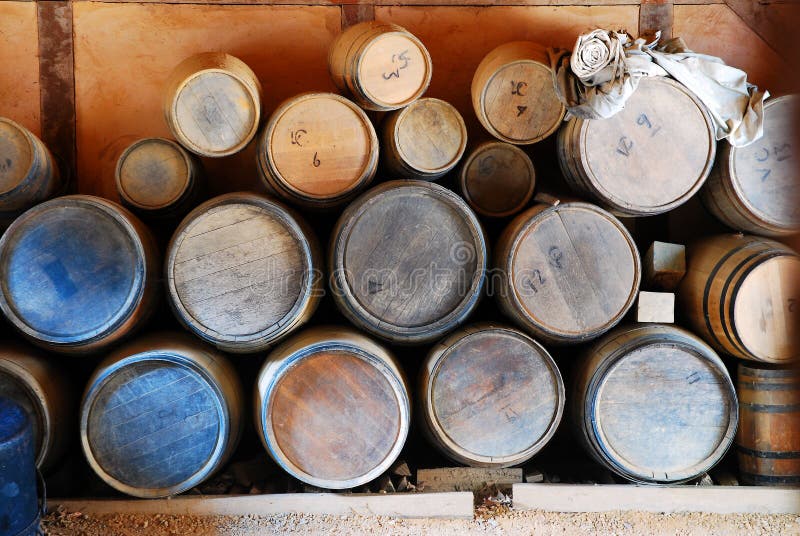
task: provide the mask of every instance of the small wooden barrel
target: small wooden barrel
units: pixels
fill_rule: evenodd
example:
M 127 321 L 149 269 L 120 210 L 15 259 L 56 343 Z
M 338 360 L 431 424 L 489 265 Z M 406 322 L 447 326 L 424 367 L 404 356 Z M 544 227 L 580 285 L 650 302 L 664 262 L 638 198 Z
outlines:
M 546 48 L 536 43 L 518 41 L 504 44 L 491 51 L 480 63 L 473 77 L 471 88 L 473 106 L 478 119 L 490 134 L 503 141 L 514 144 L 530 144 L 540 141 L 554 133 L 558 128 L 565 115 L 565 108 L 557 96 Z
M 376 172 L 379 152 L 377 135 L 367 115 L 348 99 L 332 93 L 307 93 L 285 101 L 271 116 L 260 139 L 258 158 L 260 175 L 267 187 L 286 200 L 311 208 L 327 208 L 341 204 L 351 199 L 371 182 Z
M 193 156 L 172 140 L 161 138 L 146 138 L 137 141 L 126 149 L 118 160 L 115 175 L 116 187 L 122 204 L 143 216 L 184 216 L 198 200 L 202 184 L 202 169 L 199 160 Z
M 518 330 L 500 325 L 487 323 L 470 326 L 450 335 L 431 349 L 421 370 L 419 391 L 423 426 L 432 443 L 451 459 L 474 467 L 507 467 L 523 463 L 541 450 L 554 434 L 562 416 L 564 405 L 564 387 L 561 375 L 554 361 L 542 346 Z
M 320 273 L 320 254 L 316 239 L 303 221 L 285 206 L 262 195 L 240 192 L 213 198 L 193 210 L 180 224 L 169 244 L 166 265 L 167 288 L 172 308 L 181 323 L 194 334 L 223 350 L 236 353 L 248 353 L 264 350 L 307 320 L 315 310 L 322 293 L 322 277 Z
M 127 336 L 146 321 L 158 300 L 160 258 L 150 232 L 135 216 L 119 205 L 98 197 L 82 194 L 57 198 L 34 207 L 15 220 L 0 240 L 0 308 L 14 327 L 36 344 L 56 352 L 80 354 L 99 351 Z
M 584 120 L 573 117 L 560 129 L 558 137 L 558 153 L 561 169 L 570 187 L 577 193 L 590 197 L 603 207 L 619 215 L 646 216 L 667 212 L 684 203 L 701 188 L 711 170 L 716 150 L 714 127 L 705 106 L 684 86 L 666 77 L 643 78 L 623 110 L 611 118 L 602 120 Z
M 429 98 L 422 98 L 402 109 L 391 113 L 386 117 L 382 126 L 383 164 L 388 172 L 399 178 L 433 180 L 444 175 L 456 166 L 464 153 L 467 140 L 467 130 L 462 116 L 452 105 L 439 99 Z
M 25 410 L 32 424 L 37 467 L 43 472 L 53 468 L 64 453 L 73 432 L 72 422 L 73 392 L 60 369 L 55 366 L 52 361 L 31 348 L 12 343 L 3 343 L 0 347 L 0 392 L 2 396 L 14 400 Z
M 62 187 L 59 170 L 51 154 L 42 141 L 26 128 L 9 119 L 0 117 L 0 223 L 7 225 L 21 212 L 55 195 Z
M 389 181 L 371 189 L 346 208 L 333 230 L 330 251 L 331 284 L 334 298 L 341 312 L 358 327 L 387 340 L 401 344 L 420 344 L 432 341 L 461 324 L 476 306 L 484 285 L 487 249 L 484 233 L 475 215 L 460 197 L 437 184 L 424 181 Z
M 745 147 L 733 147 L 726 140 L 719 144 L 720 155 L 702 192 L 704 203 L 715 216 L 731 228 L 760 235 L 777 236 L 800 232 L 800 178 L 794 147 L 797 136 L 796 126 L 800 111 L 800 95 L 791 95 L 768 100 L 764 107 L 764 137 Z
M 179 64 L 169 76 L 164 104 L 165 119 L 175 139 L 188 150 L 201 156 L 216 157 L 231 155 L 243 149 L 254 138 L 259 125 L 261 110 L 261 86 L 255 74 L 244 62 L 228 54 L 211 52 L 191 56 Z
M 552 205 L 539 204 L 517 216 L 504 230 L 498 242 L 496 252 L 497 281 L 496 294 L 501 309 L 506 315 L 532 334 L 554 344 L 573 344 L 596 338 L 618 323 L 634 303 L 641 279 L 641 260 L 631 235 L 616 218 L 596 206 L 581 202 L 569 202 Z
M 741 478 L 745 483 L 759 485 L 783 485 L 800 483 L 800 369 L 740 363 L 738 368 L 739 426 L 736 438 L 736 444 Z
M 181 493 L 201 483 L 225 463 L 237 445 L 242 427 L 243 395 L 236 373 L 223 355 L 184 334 L 174 333 L 156 333 L 140 339 L 117 350 L 101 363 L 90 380 L 81 407 L 80 428 L 83 451 L 91 467 L 110 486 L 129 495 L 145 498 L 167 497 Z
M 724 455 L 733 441 L 737 426 L 737 401 L 734 386 L 722 361 L 713 350 L 689 332 L 672 326 L 655 324 L 617 328 L 592 346 L 577 365 L 572 402 L 572 418 L 579 442 L 594 459 L 619 475 L 631 481 L 655 484 L 677 483 L 693 479 L 712 468 Z
M 268 357 L 257 378 L 255 409 L 256 425 L 263 443 L 271 457 L 292 476 L 308 484 L 328 489 L 343 489 L 356 487 L 375 479 L 387 470 L 396 459 L 404 445 L 410 425 L 410 404 L 407 386 L 401 369 L 391 353 L 384 347 L 351 329 L 340 327 L 316 327 L 298 334 L 274 350 Z
M 400 26 L 376 21 L 368 21 L 351 26 L 337 36 L 330 49 L 328 59 L 329 72 L 336 86 L 341 90 L 349 93 L 360 106 L 369 110 L 382 111 L 394 110 L 406 106 L 421 96 L 427 89 L 431 81 L 432 65 L 430 55 L 421 41 Z
M 474 148 L 464 160 L 459 176 L 460 191 L 465 199 L 475 211 L 484 216 L 499 218 L 510 216 L 525 208 L 534 193 L 536 178 L 534 166 L 529 156 L 520 148 L 504 142 L 485 142 Z
M 695 331 L 719 351 L 744 359 L 774 363 L 783 363 L 800 359 L 800 256 L 782 244 L 765 238 L 739 235 L 718 235 L 700 241 L 687 247 L 687 272 L 681 283 L 678 298 L 687 319 Z

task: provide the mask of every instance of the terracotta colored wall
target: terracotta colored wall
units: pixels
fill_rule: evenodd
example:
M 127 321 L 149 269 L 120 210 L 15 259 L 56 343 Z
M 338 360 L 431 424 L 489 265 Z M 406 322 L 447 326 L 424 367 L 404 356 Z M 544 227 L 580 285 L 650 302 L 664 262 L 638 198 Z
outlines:
M 8 117 L 28 128 L 38 135 L 40 131 L 40 105 L 37 11 L 35 2 L 1 1 L 0 9 L 0 116 Z

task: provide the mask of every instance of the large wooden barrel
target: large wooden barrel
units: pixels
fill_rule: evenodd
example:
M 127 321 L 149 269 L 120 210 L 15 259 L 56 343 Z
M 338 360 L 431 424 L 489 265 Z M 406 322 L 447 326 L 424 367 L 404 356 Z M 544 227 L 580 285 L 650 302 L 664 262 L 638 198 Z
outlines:
M 389 181 L 371 189 L 348 206 L 333 229 L 330 256 L 331 283 L 334 298 L 341 312 L 358 327 L 387 340 L 402 344 L 419 344 L 432 341 L 464 322 L 477 303 L 484 286 L 487 250 L 484 233 L 475 215 L 460 197 L 437 184 L 424 181 Z
M 451 334 L 431 349 L 422 367 L 419 384 L 421 421 L 432 443 L 447 456 L 460 463 L 478 467 L 506 467 L 523 463 L 541 450 L 554 434 L 562 416 L 564 405 L 564 387 L 561 375 L 554 361 L 541 345 L 520 331 L 506 326 L 485 323 L 469 326 Z
M 784 485 L 800 483 L 800 370 L 796 367 L 779 367 L 750 363 L 740 363 L 738 369 L 737 391 L 739 399 L 739 426 L 736 437 L 736 445 L 741 479 L 748 484 L 763 485 Z
M 125 149 L 118 159 L 115 175 L 115 180 L 118 194 L 123 205 L 144 217 L 182 217 L 196 204 L 201 193 L 203 182 L 202 168 L 198 159 L 189 153 L 174 141 L 162 138 L 146 138 L 137 141 Z
M 407 386 L 401 369 L 391 353 L 384 347 L 351 329 L 339 327 L 316 327 L 298 334 L 275 349 L 268 357 L 257 378 L 255 409 L 256 425 L 263 443 L 271 457 L 292 476 L 311 485 L 329 489 L 343 489 L 356 487 L 375 479 L 387 470 L 399 455 L 407 437 L 410 421 L 410 404 Z
M 319 246 L 313 234 L 299 217 L 282 204 L 261 195 L 239 192 L 216 197 L 197 207 L 180 224 L 169 244 L 166 263 L 167 287 L 171 305 L 180 322 L 195 335 L 226 351 L 240 353 L 256 352 L 265 349 L 306 321 L 315 310 L 322 293 L 323 279 L 321 273 Z
M 109 485 L 126 494 L 144 498 L 165 497 L 181 493 L 201 483 L 225 463 L 237 445 L 242 427 L 243 395 L 236 372 L 222 354 L 184 334 L 174 333 L 156 333 L 130 343 L 116 350 L 100 364 L 90 380 L 81 407 L 80 428 L 83 451 L 91 467 Z
M 546 48 L 536 43 L 519 41 L 504 44 L 494 49 L 481 61 L 474 75 L 471 86 L 472 101 L 476 116 L 489 133 L 503 141 L 515 144 L 531 144 L 542 140 L 556 131 L 565 115 L 565 108 L 557 96 Z
M 240 59 L 224 53 L 210 52 L 191 56 L 179 64 L 169 76 L 165 93 L 164 110 L 166 122 L 176 140 L 187 149 L 200 156 L 219 157 L 233 154 L 243 149 L 254 137 L 258 129 L 261 112 L 261 85 L 252 70 Z
M 517 146 L 503 142 L 484 142 L 471 150 L 464 160 L 460 170 L 459 179 L 460 190 L 465 199 L 475 211 L 484 216 L 498 218 L 510 216 L 525 208 L 534 193 L 536 178 L 534 166 L 529 156 Z
M 684 203 L 702 187 L 711 170 L 716 150 L 714 127 L 705 106 L 684 86 L 667 78 L 643 78 L 623 110 L 609 119 L 586 120 L 573 117 L 560 129 L 558 137 L 558 153 L 561 169 L 570 187 L 577 193 L 590 197 L 603 207 L 619 215 L 646 216 L 667 212 Z
M 0 308 L 14 327 L 37 345 L 62 353 L 83 353 L 99 351 L 127 336 L 147 320 L 159 297 L 160 257 L 150 232 L 135 216 L 119 205 L 98 197 L 83 195 L 55 198 L 31 209 L 15 220 L 0 240 Z
M 744 359 L 774 363 L 783 363 L 800 359 L 800 256 L 782 244 L 769 239 L 742 235 L 718 235 L 698 241 L 687 248 L 687 272 L 680 285 L 678 298 L 686 317 L 696 333 L 719 351 Z
M 62 372 L 50 359 L 29 347 L 13 343 L 3 343 L 0 347 L 0 395 L 14 400 L 25 410 L 32 424 L 35 454 L 37 466 L 42 472 L 46 472 L 54 467 L 66 450 L 73 432 L 72 422 L 74 418 L 74 393 Z
M 260 139 L 258 157 L 260 176 L 268 188 L 286 200 L 311 208 L 327 208 L 341 204 L 351 199 L 371 182 L 376 172 L 379 154 L 377 134 L 366 114 L 351 101 L 333 93 L 307 93 L 284 101 L 271 116 Z
M 3 492 L 0 496 L 0 517 L 3 523 L 3 533 L 8 535 L 23 536 L 33 536 L 40 533 L 40 517 L 43 506 L 39 499 L 38 485 L 34 455 L 34 449 L 32 427 L 24 409 L 13 400 L 0 397 L 0 467 L 2 467 L 3 485 Z
M 431 81 L 432 65 L 430 55 L 420 40 L 398 25 L 374 21 L 369 21 L 350 26 L 335 39 L 330 49 L 328 59 L 329 72 L 336 86 L 351 95 L 354 101 L 367 110 L 384 111 L 393 110 L 406 106 L 421 96 L 427 89 Z
M 553 344 L 573 344 L 596 338 L 618 323 L 633 304 L 638 291 L 641 278 L 641 261 L 633 239 L 623 225 L 609 213 L 591 204 L 580 202 L 566 202 L 553 205 L 539 204 L 518 215 L 503 231 L 496 248 L 494 291 L 503 312 L 516 323 L 535 336 Z
M 571 404 L 574 429 L 581 444 L 594 459 L 619 475 L 631 481 L 655 484 L 683 482 L 694 478 L 709 470 L 723 457 L 733 441 L 737 425 L 737 401 L 734 386 L 723 363 L 714 351 L 691 333 L 672 326 L 655 324 L 619 327 L 590 347 L 577 365 Z
M 9 119 L 0 117 L 0 226 L 6 226 L 20 213 L 37 204 L 57 194 L 62 187 L 59 170 L 51 154 L 42 141 L 26 128 Z
M 456 166 L 465 152 L 467 140 L 467 130 L 462 116 L 452 105 L 440 99 L 422 98 L 402 109 L 388 114 L 382 125 L 382 162 L 387 173 L 398 178 L 433 180 L 444 175 Z
M 702 192 L 702 198 L 707 208 L 720 220 L 733 229 L 766 236 L 778 236 L 800 232 L 800 173 L 798 169 L 795 145 L 798 136 L 797 122 L 800 117 L 800 95 L 789 95 L 766 101 L 764 108 L 764 136 L 749 145 L 742 147 L 733 147 L 726 141 L 720 142 L 718 159 Z

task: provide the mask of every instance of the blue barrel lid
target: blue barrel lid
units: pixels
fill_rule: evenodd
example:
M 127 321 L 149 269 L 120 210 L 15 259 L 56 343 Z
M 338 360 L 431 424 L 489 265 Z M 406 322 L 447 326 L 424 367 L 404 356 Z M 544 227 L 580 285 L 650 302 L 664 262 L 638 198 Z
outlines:
M 0 444 L 8 443 L 12 439 L 25 432 L 31 426 L 27 415 L 23 408 L 17 403 L 11 399 L 0 397 Z

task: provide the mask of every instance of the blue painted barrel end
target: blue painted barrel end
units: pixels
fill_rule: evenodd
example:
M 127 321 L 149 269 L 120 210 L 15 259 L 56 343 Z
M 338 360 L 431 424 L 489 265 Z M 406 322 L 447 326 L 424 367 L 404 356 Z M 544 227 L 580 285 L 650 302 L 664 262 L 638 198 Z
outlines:
M 39 510 L 32 425 L 23 408 L 15 402 L 6 398 L 0 398 L 0 536 L 29 536 L 37 533 Z

